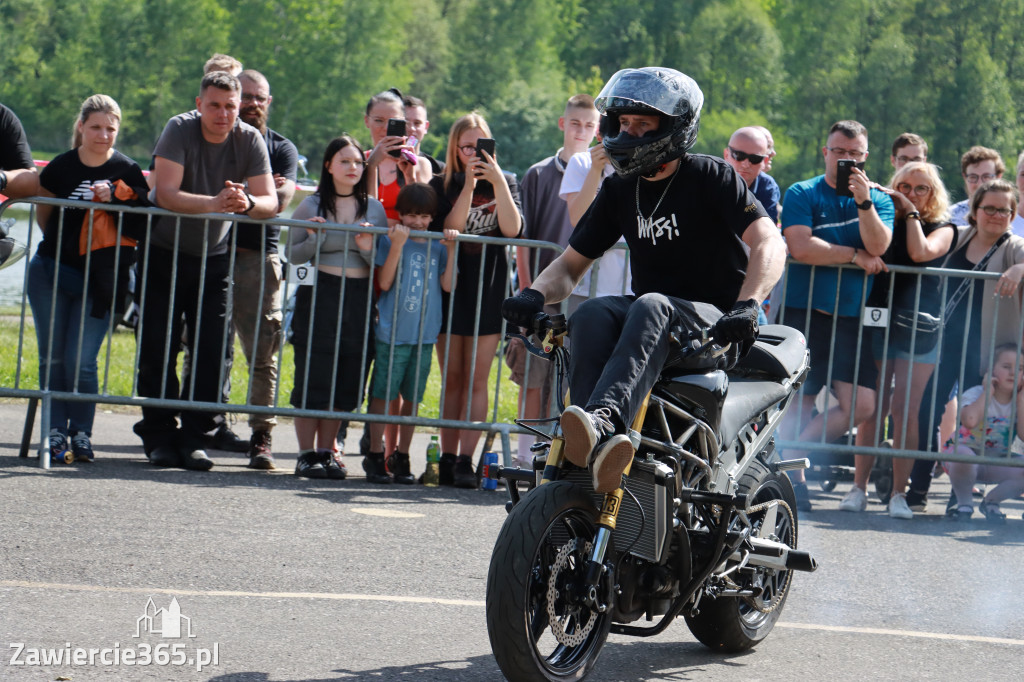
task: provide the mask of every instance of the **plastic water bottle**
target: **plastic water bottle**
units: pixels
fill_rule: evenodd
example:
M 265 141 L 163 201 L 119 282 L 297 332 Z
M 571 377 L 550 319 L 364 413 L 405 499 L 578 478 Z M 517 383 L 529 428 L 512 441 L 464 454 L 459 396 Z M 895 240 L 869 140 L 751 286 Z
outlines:
M 484 455 L 488 475 L 497 467 L 497 456 L 496 452 L 486 452 Z M 482 480 L 482 488 L 485 490 L 497 490 L 497 480 L 486 475 Z
M 426 451 L 426 469 L 424 475 L 424 485 L 430 487 L 437 487 L 439 484 L 439 475 L 440 447 L 438 441 L 438 436 L 432 435 Z

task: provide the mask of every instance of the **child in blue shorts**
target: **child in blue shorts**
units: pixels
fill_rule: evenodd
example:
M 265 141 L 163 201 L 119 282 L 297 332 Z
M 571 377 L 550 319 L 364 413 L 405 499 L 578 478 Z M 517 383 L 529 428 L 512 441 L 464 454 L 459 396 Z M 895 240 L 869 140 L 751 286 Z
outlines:
M 401 221 L 380 237 L 375 262 L 377 266 L 377 282 L 381 291 L 378 306 L 379 316 L 375 329 L 376 341 L 375 366 L 371 385 L 369 413 L 383 414 L 388 402 L 399 396 L 403 397 L 401 415 L 410 416 L 422 400 L 431 366 L 433 348 L 441 327 L 441 291 L 451 292 L 454 272 L 454 252 L 457 230 L 445 230 L 443 241 L 411 236 L 417 232 L 426 231 L 437 209 L 438 199 L 434 190 L 425 183 L 411 183 L 400 189 L 395 206 Z M 385 423 L 370 422 L 370 451 L 362 463 L 370 483 L 390 482 L 392 475 L 396 483 L 411 484 L 416 481 L 410 470 L 409 450 L 415 426 L 403 424 L 400 428 L 398 446 L 385 465 L 382 442 Z

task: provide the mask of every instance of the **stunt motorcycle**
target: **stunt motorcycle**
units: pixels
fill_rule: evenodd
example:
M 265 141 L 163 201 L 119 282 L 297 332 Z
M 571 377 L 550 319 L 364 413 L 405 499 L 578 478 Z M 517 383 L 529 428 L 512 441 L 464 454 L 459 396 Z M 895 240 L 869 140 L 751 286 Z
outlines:
M 749 353 L 728 371 L 706 368 L 728 350 L 711 341 L 712 329 L 705 326 L 695 339 L 673 334 L 674 352 L 628 432 L 636 454 L 616 491 L 596 495 L 589 470 L 573 466 L 563 455 L 564 440 L 556 420 L 516 420 L 544 439 L 535 445 L 534 470 L 489 466 L 486 476 L 505 479 L 510 497 L 508 515 L 497 537 L 489 568 L 486 593 L 486 619 L 492 651 L 504 675 L 512 681 L 581 679 L 593 670 L 609 632 L 644 637 L 660 634 L 681 614 L 695 637 L 713 650 L 736 652 L 752 647 L 768 635 L 779 618 L 796 571 L 814 571 L 818 565 L 808 552 L 798 550 L 796 500 L 786 470 L 807 468 L 807 459 L 781 461 L 774 447 L 774 433 L 810 368 L 802 334 L 782 325 L 764 326 Z M 518 333 L 530 353 L 554 361 L 559 411 L 564 410 L 562 384 L 570 352 L 561 344 L 567 331 L 564 316 L 537 315 L 529 332 L 541 340 L 540 348 Z M 553 434 L 538 428 L 545 422 L 555 422 Z

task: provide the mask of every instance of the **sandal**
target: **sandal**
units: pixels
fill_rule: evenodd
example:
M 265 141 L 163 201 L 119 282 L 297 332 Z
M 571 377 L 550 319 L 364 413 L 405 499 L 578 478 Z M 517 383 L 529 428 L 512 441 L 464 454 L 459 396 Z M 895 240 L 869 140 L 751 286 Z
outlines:
M 1001 525 L 1006 523 L 1006 515 L 1000 511 L 998 503 L 991 503 L 984 501 L 982 501 L 979 506 L 979 512 L 985 516 L 987 521 L 990 523 Z

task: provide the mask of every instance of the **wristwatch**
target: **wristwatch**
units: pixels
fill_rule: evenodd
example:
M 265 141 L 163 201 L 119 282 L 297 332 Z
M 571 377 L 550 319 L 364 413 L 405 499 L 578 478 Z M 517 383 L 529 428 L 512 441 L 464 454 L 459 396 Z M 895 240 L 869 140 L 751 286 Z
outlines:
M 252 195 L 247 192 L 245 195 L 249 204 L 243 213 L 248 214 L 255 206 L 255 201 Z
M 869 210 L 873 205 L 872 199 L 868 198 L 864 202 L 856 203 L 856 207 L 860 210 Z

